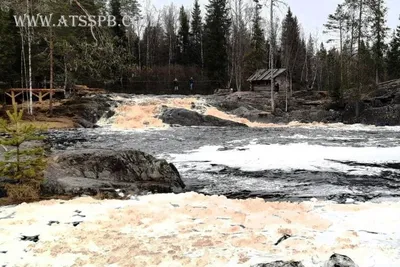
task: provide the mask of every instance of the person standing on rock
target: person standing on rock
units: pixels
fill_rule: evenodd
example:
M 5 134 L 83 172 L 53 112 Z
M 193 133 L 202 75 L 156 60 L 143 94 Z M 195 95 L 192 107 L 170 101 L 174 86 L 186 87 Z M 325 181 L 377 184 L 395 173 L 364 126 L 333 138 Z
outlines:
M 178 91 L 179 87 L 178 89 L 179 82 L 178 84 L 178 80 L 179 79 L 175 78 L 173 84 L 174 82 L 174 91 Z
M 193 77 L 191 77 L 189 81 L 190 89 L 191 92 L 193 90 L 194 82 Z

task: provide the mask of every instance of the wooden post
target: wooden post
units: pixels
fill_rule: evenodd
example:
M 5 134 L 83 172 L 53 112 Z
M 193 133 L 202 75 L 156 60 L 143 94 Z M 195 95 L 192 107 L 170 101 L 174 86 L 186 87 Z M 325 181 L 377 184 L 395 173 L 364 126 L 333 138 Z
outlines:
M 17 105 L 16 104 L 15 93 L 12 89 L 11 93 L 12 103 L 13 106 Z
M 39 102 L 40 103 L 44 102 L 43 101 L 43 98 L 42 91 L 39 91 L 39 96 L 38 94 Z

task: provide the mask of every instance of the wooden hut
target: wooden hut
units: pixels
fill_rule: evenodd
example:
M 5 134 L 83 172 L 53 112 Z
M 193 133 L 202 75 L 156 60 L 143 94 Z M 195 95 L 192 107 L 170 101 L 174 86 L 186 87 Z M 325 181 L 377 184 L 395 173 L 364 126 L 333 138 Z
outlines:
M 273 74 L 274 80 L 274 87 L 275 91 L 284 90 L 288 85 L 288 83 L 286 75 L 286 69 L 274 69 L 273 72 L 269 69 L 259 69 L 252 75 L 246 80 L 250 83 L 250 87 L 252 91 L 263 92 L 270 92 L 271 88 L 271 74 Z

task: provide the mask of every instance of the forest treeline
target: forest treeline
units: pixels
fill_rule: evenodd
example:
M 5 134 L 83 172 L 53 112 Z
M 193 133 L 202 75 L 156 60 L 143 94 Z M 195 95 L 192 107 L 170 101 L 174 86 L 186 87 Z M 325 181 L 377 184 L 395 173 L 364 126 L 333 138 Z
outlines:
M 31 79 L 34 87 L 68 87 L 74 84 L 86 84 L 93 87 L 123 87 L 126 92 L 162 93 L 172 88 L 172 81 L 176 78 L 181 82 L 182 88 L 188 88 L 188 80 L 193 77 L 198 93 L 211 93 L 217 87 L 233 88 L 238 91 L 247 90 L 249 86 L 246 80 L 258 68 L 270 68 L 270 50 L 273 54 L 275 68 L 287 68 L 287 75 L 292 85 L 291 89 L 328 90 L 332 96 L 340 98 L 347 91 L 359 97 L 366 88 L 374 88 L 375 83 L 400 77 L 400 27 L 391 32 L 386 23 L 387 7 L 384 0 L 343 0 L 326 20 L 324 35 L 330 36 L 329 45 L 317 36 L 301 31 L 301 23 L 289 8 L 286 15 L 282 19 L 276 18 L 272 23 L 264 16 L 269 9 L 264 2 L 239 0 L 211 0 L 203 9 L 196 0 L 190 8 L 178 7 L 171 3 L 157 10 L 150 0 L 139 4 L 136 0 L 73 0 L 69 1 L 31 0 L 3 0 L 0 7 L 0 82 L 2 87 L 28 87 Z M 92 15 L 113 14 L 120 23 L 125 15 L 133 19 L 130 27 L 60 27 L 42 28 L 16 27 L 13 15 L 30 14 L 51 14 L 55 16 L 67 15 Z M 275 5 L 284 5 L 279 1 L 275 1 Z

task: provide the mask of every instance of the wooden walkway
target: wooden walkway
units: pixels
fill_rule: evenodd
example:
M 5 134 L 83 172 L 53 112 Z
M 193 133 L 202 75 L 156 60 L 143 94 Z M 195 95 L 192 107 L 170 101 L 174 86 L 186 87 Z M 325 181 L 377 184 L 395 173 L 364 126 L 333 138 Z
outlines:
M 50 93 L 53 95 L 58 92 L 62 92 L 65 93 L 65 89 L 32 89 L 32 95 L 38 98 L 38 100 L 41 104 L 43 102 L 43 98 L 50 95 Z M 30 89 L 28 88 L 13 88 L 5 90 L 5 94 L 11 98 L 13 106 L 14 105 L 16 104 L 16 97 L 17 97 L 22 94 L 22 93 L 27 92 L 29 93 Z

